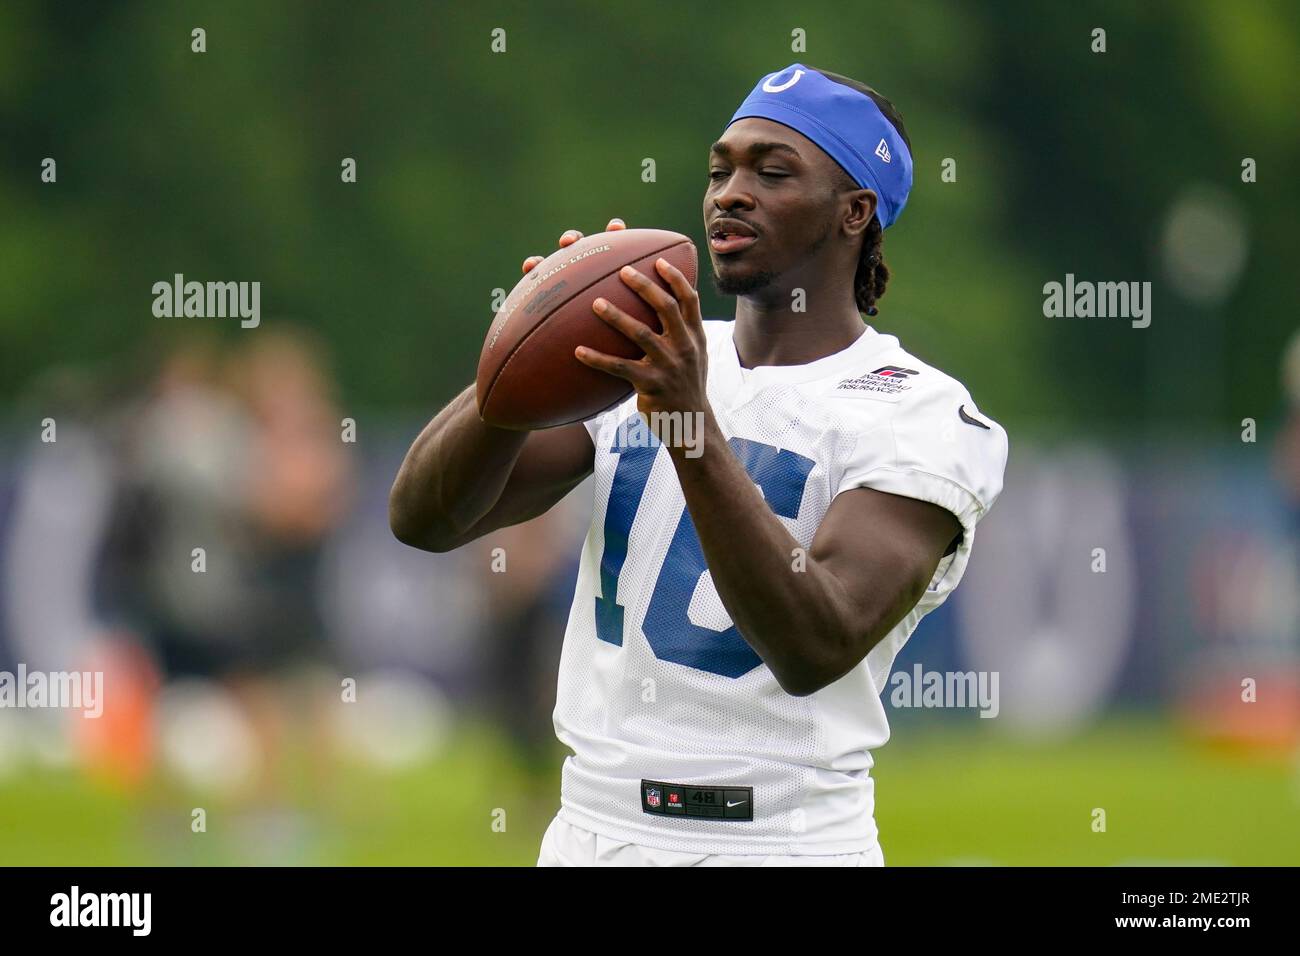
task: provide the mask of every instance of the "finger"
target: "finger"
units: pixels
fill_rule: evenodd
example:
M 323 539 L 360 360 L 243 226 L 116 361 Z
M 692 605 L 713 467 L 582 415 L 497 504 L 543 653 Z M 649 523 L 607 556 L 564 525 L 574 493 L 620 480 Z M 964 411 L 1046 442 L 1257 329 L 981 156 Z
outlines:
M 669 285 L 679 305 L 678 313 L 684 327 L 702 326 L 702 317 L 700 313 L 698 294 L 682 272 L 663 257 L 656 260 L 656 267 L 660 275 Z
M 671 335 L 673 331 L 680 331 L 682 327 L 677 301 L 673 295 L 631 266 L 626 266 L 620 272 L 620 278 L 654 309 L 659 316 L 665 332 Z
M 662 359 L 665 353 L 660 335 L 642 322 L 632 317 L 602 297 L 597 297 L 593 303 L 593 310 L 601 319 L 614 328 L 639 347 L 651 359 Z
M 526 258 L 523 263 L 522 270 L 525 274 L 529 272 L 541 262 L 544 261 L 544 257 L 539 255 L 535 255 Z
M 607 226 L 606 231 L 615 231 L 627 229 L 625 222 L 620 218 L 612 218 Z
M 568 230 L 561 235 L 559 241 L 559 246 L 563 248 L 582 238 L 584 234 L 576 230 Z
M 623 358 L 609 355 L 584 346 L 578 346 L 575 350 L 575 356 L 579 361 L 588 366 L 632 383 L 635 387 L 638 377 L 637 363 Z

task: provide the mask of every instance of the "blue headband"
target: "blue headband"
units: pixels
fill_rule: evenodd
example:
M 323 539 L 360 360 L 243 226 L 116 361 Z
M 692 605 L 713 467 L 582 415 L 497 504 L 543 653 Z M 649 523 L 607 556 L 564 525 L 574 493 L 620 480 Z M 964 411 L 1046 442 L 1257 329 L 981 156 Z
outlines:
M 746 117 L 766 118 L 795 129 L 821 148 L 844 169 L 859 187 L 873 189 L 878 197 L 877 214 L 884 229 L 894 222 L 905 206 L 913 179 L 912 159 L 907 145 L 871 97 L 798 62 L 761 80 L 737 110 L 728 125 Z

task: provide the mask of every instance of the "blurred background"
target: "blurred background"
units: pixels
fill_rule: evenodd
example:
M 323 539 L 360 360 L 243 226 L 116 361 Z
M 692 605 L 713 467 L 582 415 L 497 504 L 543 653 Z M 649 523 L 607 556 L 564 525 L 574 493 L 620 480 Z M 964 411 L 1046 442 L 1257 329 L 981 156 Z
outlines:
M 0 10 L 0 669 L 103 671 L 104 716 L 0 707 L 0 864 L 268 863 L 531 864 L 557 801 L 562 750 L 549 724 L 559 649 L 590 503 L 586 484 L 546 517 L 444 556 L 404 549 L 387 531 L 386 494 L 404 450 L 423 423 L 472 378 L 494 299 L 514 285 L 524 256 L 551 250 L 564 229 L 600 230 L 610 217 L 685 232 L 699 243 L 708 146 L 758 78 L 797 60 L 870 82 L 899 106 L 913 143 L 917 178 L 907 211 L 884 244 L 893 277 L 875 325 L 958 378 L 1012 436 L 1006 485 L 956 597 L 921 625 L 896 667 L 999 672 L 1001 712 L 891 710 L 893 741 L 876 754 L 877 816 L 888 863 L 1300 863 L 1300 287 L 1295 269 L 1300 131 L 1295 112 L 1300 10 L 1291 2 L 746 4 L 251 3 L 11 3 Z M 1066 278 L 1152 283 L 1152 323 L 1043 316 L 1043 285 Z M 186 280 L 261 282 L 261 320 L 155 317 L 152 285 Z M 705 316 L 729 319 L 734 304 L 703 287 Z M 506 548 L 507 572 L 492 572 L 493 548 Z

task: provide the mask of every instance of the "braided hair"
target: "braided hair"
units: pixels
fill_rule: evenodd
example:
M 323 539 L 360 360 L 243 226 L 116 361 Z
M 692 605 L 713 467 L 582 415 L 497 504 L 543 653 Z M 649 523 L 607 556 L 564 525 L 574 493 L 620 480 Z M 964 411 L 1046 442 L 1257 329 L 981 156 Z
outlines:
M 884 261 L 882 252 L 883 230 L 878 216 L 874 216 L 864 235 L 854 279 L 854 293 L 857 309 L 870 317 L 879 314 L 875 304 L 884 294 L 891 273 Z M 869 86 L 856 80 L 823 70 L 823 75 L 858 90 L 871 98 L 911 151 L 911 144 L 900 115 L 891 102 Z M 836 169 L 839 175 L 835 188 L 837 192 L 853 190 L 860 188 L 843 169 Z
M 884 261 L 882 252 L 883 230 L 878 217 L 874 215 L 864 235 L 862 248 L 854 279 L 854 295 L 858 310 L 872 317 L 879 313 L 874 303 L 884 295 L 891 272 Z

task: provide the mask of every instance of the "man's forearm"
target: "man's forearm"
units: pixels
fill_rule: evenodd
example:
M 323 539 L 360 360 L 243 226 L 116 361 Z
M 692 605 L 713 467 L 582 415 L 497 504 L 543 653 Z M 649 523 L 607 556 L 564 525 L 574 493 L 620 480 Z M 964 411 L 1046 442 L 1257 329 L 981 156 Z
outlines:
M 432 547 L 469 529 L 493 507 L 500 497 L 527 438 L 527 432 L 496 429 L 483 423 L 477 413 L 475 389 L 472 385 L 457 396 L 426 425 L 407 453 L 390 493 L 390 523 L 395 534 L 402 542 L 418 547 Z
M 762 494 L 729 447 L 711 412 L 708 412 L 700 456 L 689 458 L 681 446 L 669 449 L 716 591 L 742 636 L 771 669 L 784 688 L 795 695 L 812 692 L 838 673 L 854 642 L 852 616 L 846 596 L 833 575 L 805 555 L 797 562 L 795 549 L 800 546 L 765 501 Z

